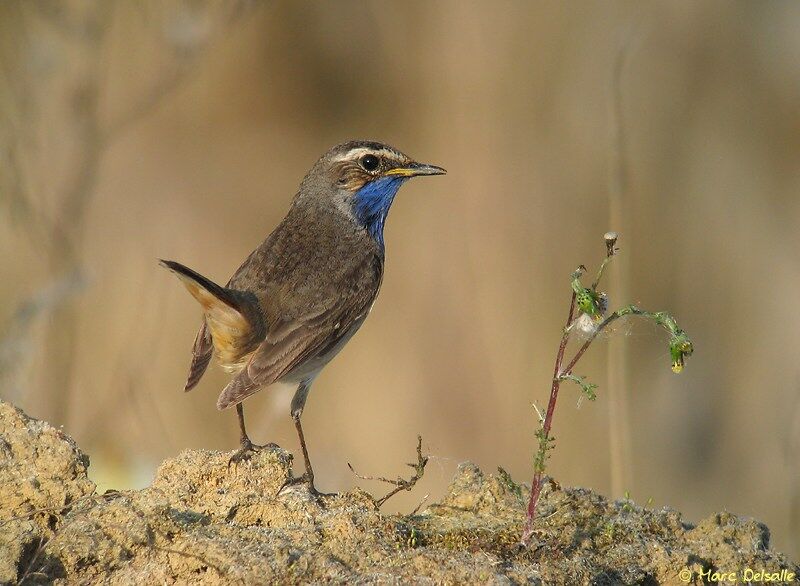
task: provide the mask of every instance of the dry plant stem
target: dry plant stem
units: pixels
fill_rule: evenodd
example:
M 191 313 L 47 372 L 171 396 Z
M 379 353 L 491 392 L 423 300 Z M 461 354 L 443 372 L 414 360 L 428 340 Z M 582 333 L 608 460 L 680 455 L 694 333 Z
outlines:
M 423 476 L 429 457 L 422 454 L 422 437 L 418 435 L 417 454 L 417 462 L 414 464 L 406 464 L 415 470 L 414 475 L 409 479 L 398 478 L 395 480 L 382 477 L 364 476 L 358 474 L 350 463 L 347 464 L 351 471 L 359 478 L 363 480 L 375 480 L 396 486 L 388 493 L 379 499 L 374 499 L 377 506 L 380 507 L 390 498 L 403 490 L 410 491 Z
M 542 423 L 542 433 L 544 438 L 540 440 L 545 442 L 549 440 L 553 416 L 561 381 L 562 372 L 561 368 L 570 333 L 570 328 L 574 319 L 576 295 L 573 290 L 569 311 L 556 358 L 549 402 L 545 417 Z M 542 488 L 543 467 L 536 467 L 531 484 L 531 495 L 528 503 L 526 524 L 522 536 L 522 542 L 526 547 L 533 532 L 533 522 L 538 498 Z

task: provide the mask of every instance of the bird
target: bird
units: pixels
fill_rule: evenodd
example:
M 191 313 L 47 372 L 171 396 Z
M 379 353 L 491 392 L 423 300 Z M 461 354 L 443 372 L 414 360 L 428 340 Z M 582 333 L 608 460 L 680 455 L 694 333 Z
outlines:
M 177 261 L 160 260 L 161 265 L 175 274 L 202 308 L 203 322 L 195 338 L 185 392 L 196 387 L 213 357 L 233 377 L 218 396 L 217 407 L 222 410 L 235 406 L 239 425 L 240 447 L 229 460 L 229 464 L 246 460 L 263 447 L 253 443 L 246 431 L 242 402 L 253 394 L 276 383 L 288 383 L 296 387 L 290 408 L 304 460 L 305 473 L 292 482 L 305 483 L 313 494 L 319 495 L 300 419 L 314 379 L 360 328 L 376 300 L 384 276 L 385 254 L 384 228 L 389 211 L 400 187 L 412 177 L 446 174 L 442 167 L 417 162 L 400 151 L 382 142 L 359 140 L 340 143 L 321 156 L 304 177 L 285 217 L 261 244 L 255 248 L 223 287 Z

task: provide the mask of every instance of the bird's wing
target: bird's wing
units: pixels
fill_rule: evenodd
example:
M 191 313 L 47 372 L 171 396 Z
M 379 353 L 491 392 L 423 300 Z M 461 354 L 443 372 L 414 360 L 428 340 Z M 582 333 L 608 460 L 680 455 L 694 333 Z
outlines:
M 207 368 L 213 353 L 213 342 L 205 319 L 197 334 L 193 345 L 191 362 L 184 391 L 188 391 L 192 389 L 197 385 Z
M 246 367 L 225 387 L 218 400 L 217 407 L 223 409 L 235 405 L 262 388 L 279 380 L 307 360 L 326 355 L 368 312 L 377 293 L 381 279 L 364 279 L 360 282 L 351 283 L 342 290 L 331 291 L 331 295 L 319 297 L 330 299 L 324 303 L 320 302 L 299 318 L 288 319 L 275 324 L 250 359 Z

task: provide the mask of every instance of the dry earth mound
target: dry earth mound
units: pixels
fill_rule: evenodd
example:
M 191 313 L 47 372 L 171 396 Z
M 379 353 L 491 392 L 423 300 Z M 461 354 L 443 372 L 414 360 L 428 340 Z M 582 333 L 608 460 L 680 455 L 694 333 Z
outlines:
M 537 547 L 522 551 L 517 544 L 524 518 L 526 487 L 515 484 L 504 472 L 487 476 L 472 464 L 461 464 L 447 495 L 438 503 L 413 516 L 383 515 L 369 494 L 358 490 L 316 500 L 301 486 L 278 490 L 291 474 L 292 455 L 281 449 L 261 451 L 248 463 L 229 468 L 227 452 L 187 451 L 161 465 L 150 488 L 97 494 L 87 475 L 89 461 L 72 439 L 46 423 L 29 418 L 13 406 L 0 402 L 0 583 L 216 584 L 371 583 L 614 584 L 683 584 L 691 571 L 693 583 L 704 583 L 700 571 L 759 571 L 800 573 L 800 568 L 769 547 L 769 531 L 763 524 L 727 513 L 716 514 L 693 527 L 672 509 L 649 510 L 627 501 L 611 502 L 585 489 L 563 489 L 551 481 L 542 494 Z

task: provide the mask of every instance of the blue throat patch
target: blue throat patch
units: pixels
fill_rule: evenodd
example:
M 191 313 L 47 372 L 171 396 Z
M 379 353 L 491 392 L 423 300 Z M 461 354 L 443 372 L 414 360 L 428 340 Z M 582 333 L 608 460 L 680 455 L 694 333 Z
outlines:
M 378 244 L 383 248 L 384 244 L 383 230 L 386 218 L 395 196 L 398 190 L 409 177 L 390 176 L 380 178 L 370 182 L 357 191 L 353 198 L 353 211 L 356 218 L 368 231 Z

